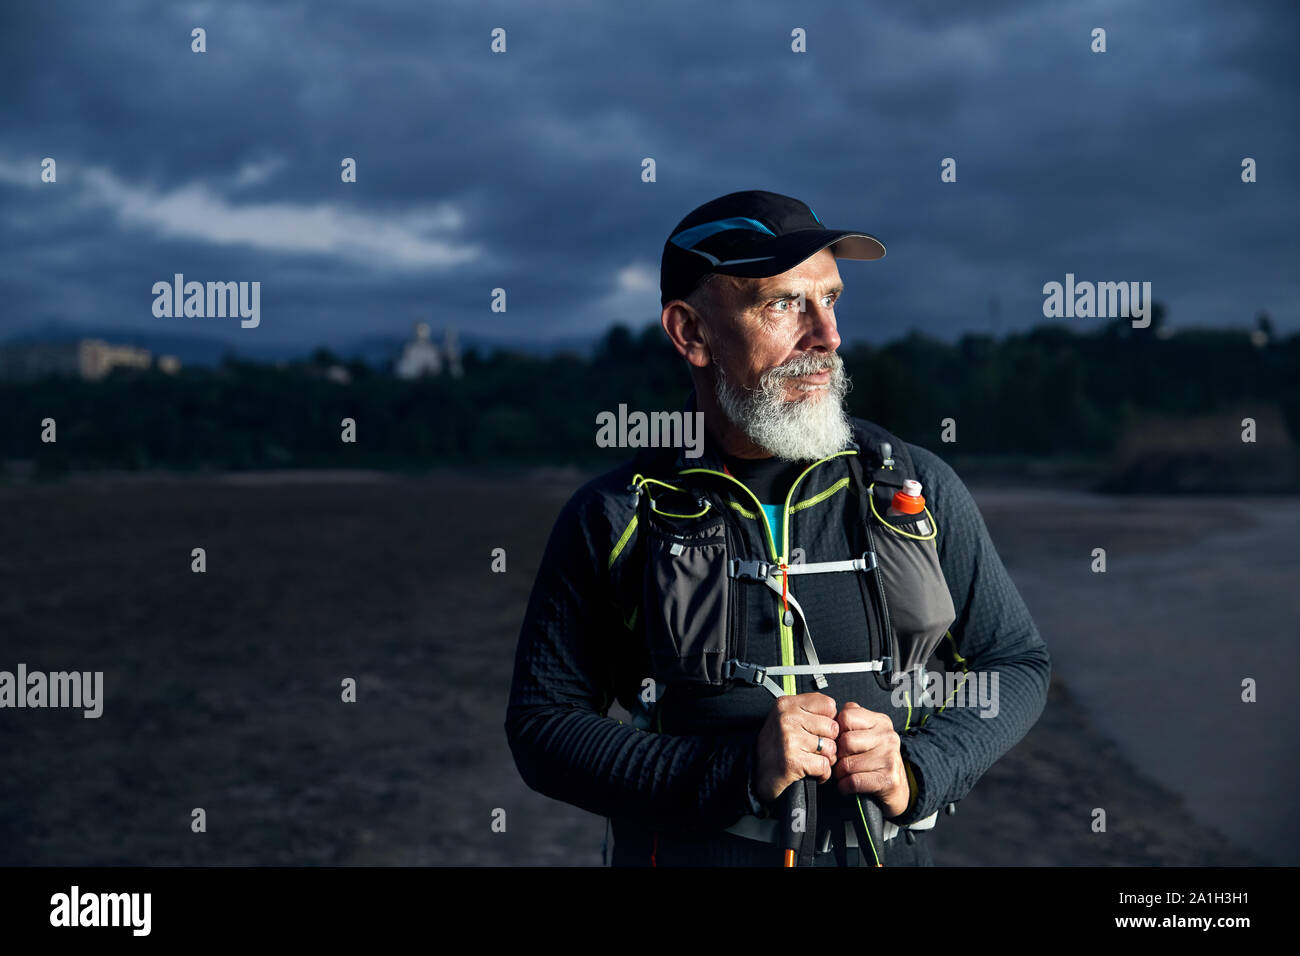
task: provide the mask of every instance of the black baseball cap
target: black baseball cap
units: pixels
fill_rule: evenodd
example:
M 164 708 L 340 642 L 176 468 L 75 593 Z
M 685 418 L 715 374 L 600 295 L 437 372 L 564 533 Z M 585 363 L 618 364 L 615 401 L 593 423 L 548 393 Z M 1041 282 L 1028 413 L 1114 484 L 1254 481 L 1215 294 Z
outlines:
M 711 272 L 743 277 L 767 277 L 785 272 L 830 245 L 836 257 L 871 261 L 885 256 L 885 247 L 879 239 L 865 232 L 827 229 L 810 206 L 796 199 L 768 191 L 751 190 L 729 193 L 697 207 L 678 223 L 665 243 L 661 265 L 661 305 L 690 294 L 703 276 Z

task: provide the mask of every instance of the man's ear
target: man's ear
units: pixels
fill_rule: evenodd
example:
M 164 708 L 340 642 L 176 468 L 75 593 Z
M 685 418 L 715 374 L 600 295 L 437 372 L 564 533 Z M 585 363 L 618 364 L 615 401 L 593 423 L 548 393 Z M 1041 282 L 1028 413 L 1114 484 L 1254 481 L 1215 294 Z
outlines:
M 692 365 L 699 368 L 705 368 L 712 364 L 712 351 L 709 345 L 703 321 L 699 314 L 682 300 L 674 300 L 665 307 L 661 315 L 661 325 L 673 345 L 682 356 Z

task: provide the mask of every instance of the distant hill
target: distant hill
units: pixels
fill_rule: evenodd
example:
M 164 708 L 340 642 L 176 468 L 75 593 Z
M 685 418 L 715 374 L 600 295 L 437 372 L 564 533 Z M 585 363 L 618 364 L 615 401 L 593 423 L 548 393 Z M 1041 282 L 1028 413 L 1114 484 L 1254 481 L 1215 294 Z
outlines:
M 474 348 L 486 355 L 499 350 L 517 351 L 534 357 L 546 357 L 561 352 L 573 352 L 589 359 L 602 335 L 572 336 L 541 342 L 496 339 L 470 335 L 458 330 L 457 342 L 462 353 Z M 371 335 L 356 339 L 339 347 L 328 345 L 330 349 L 345 359 L 357 357 L 375 367 L 396 357 L 409 336 L 395 335 Z M 441 346 L 443 331 L 435 326 L 432 337 L 434 342 Z
M 61 342 L 85 338 L 100 338 L 112 344 L 129 345 L 150 350 L 154 355 L 164 354 L 177 356 L 184 365 L 216 366 L 228 352 L 245 359 L 269 362 L 307 358 L 317 348 L 323 345 L 345 360 L 359 358 L 371 366 L 380 367 L 397 356 L 409 336 L 397 334 L 373 334 L 342 342 L 276 341 L 253 335 L 238 341 L 209 336 L 173 333 L 147 328 L 132 328 L 79 325 L 67 322 L 48 321 L 30 327 L 0 340 L 0 345 L 40 342 Z M 542 342 L 494 339 L 457 332 L 461 352 L 474 348 L 485 354 L 504 349 L 542 357 L 568 350 L 588 358 L 601 336 L 570 336 Z M 434 329 L 434 340 L 441 343 L 442 329 Z

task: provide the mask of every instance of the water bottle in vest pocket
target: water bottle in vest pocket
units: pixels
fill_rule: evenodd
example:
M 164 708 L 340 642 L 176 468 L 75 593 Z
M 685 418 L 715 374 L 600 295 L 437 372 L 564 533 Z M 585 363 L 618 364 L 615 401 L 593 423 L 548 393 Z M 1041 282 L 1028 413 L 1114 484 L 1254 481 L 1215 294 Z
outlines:
M 645 632 L 653 678 L 664 683 L 677 682 L 719 686 L 723 684 L 723 665 L 729 655 L 729 604 L 728 549 L 724 519 L 706 501 L 681 493 L 659 494 L 649 500 L 646 524 L 646 558 L 643 597 Z

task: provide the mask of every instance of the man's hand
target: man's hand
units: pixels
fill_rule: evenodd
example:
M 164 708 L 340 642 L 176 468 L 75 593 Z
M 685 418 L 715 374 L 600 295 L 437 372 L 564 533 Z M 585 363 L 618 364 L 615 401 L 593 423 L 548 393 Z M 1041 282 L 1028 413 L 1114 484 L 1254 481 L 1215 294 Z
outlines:
M 771 803 L 792 783 L 805 777 L 813 777 L 823 783 L 829 781 L 836 758 L 836 741 L 841 729 L 834 719 L 836 705 L 833 699 L 821 693 L 807 693 L 796 695 L 786 695 L 776 700 L 758 736 L 754 788 L 756 796 L 765 803 Z M 822 738 L 821 752 L 817 752 L 818 737 Z
M 838 788 L 842 794 L 869 794 L 878 798 L 886 818 L 898 817 L 907 807 L 911 796 L 905 767 L 900 750 L 900 739 L 887 715 L 869 710 L 849 701 L 834 717 L 842 731 L 837 741 L 839 758 L 834 768 L 834 775 L 839 779 Z

